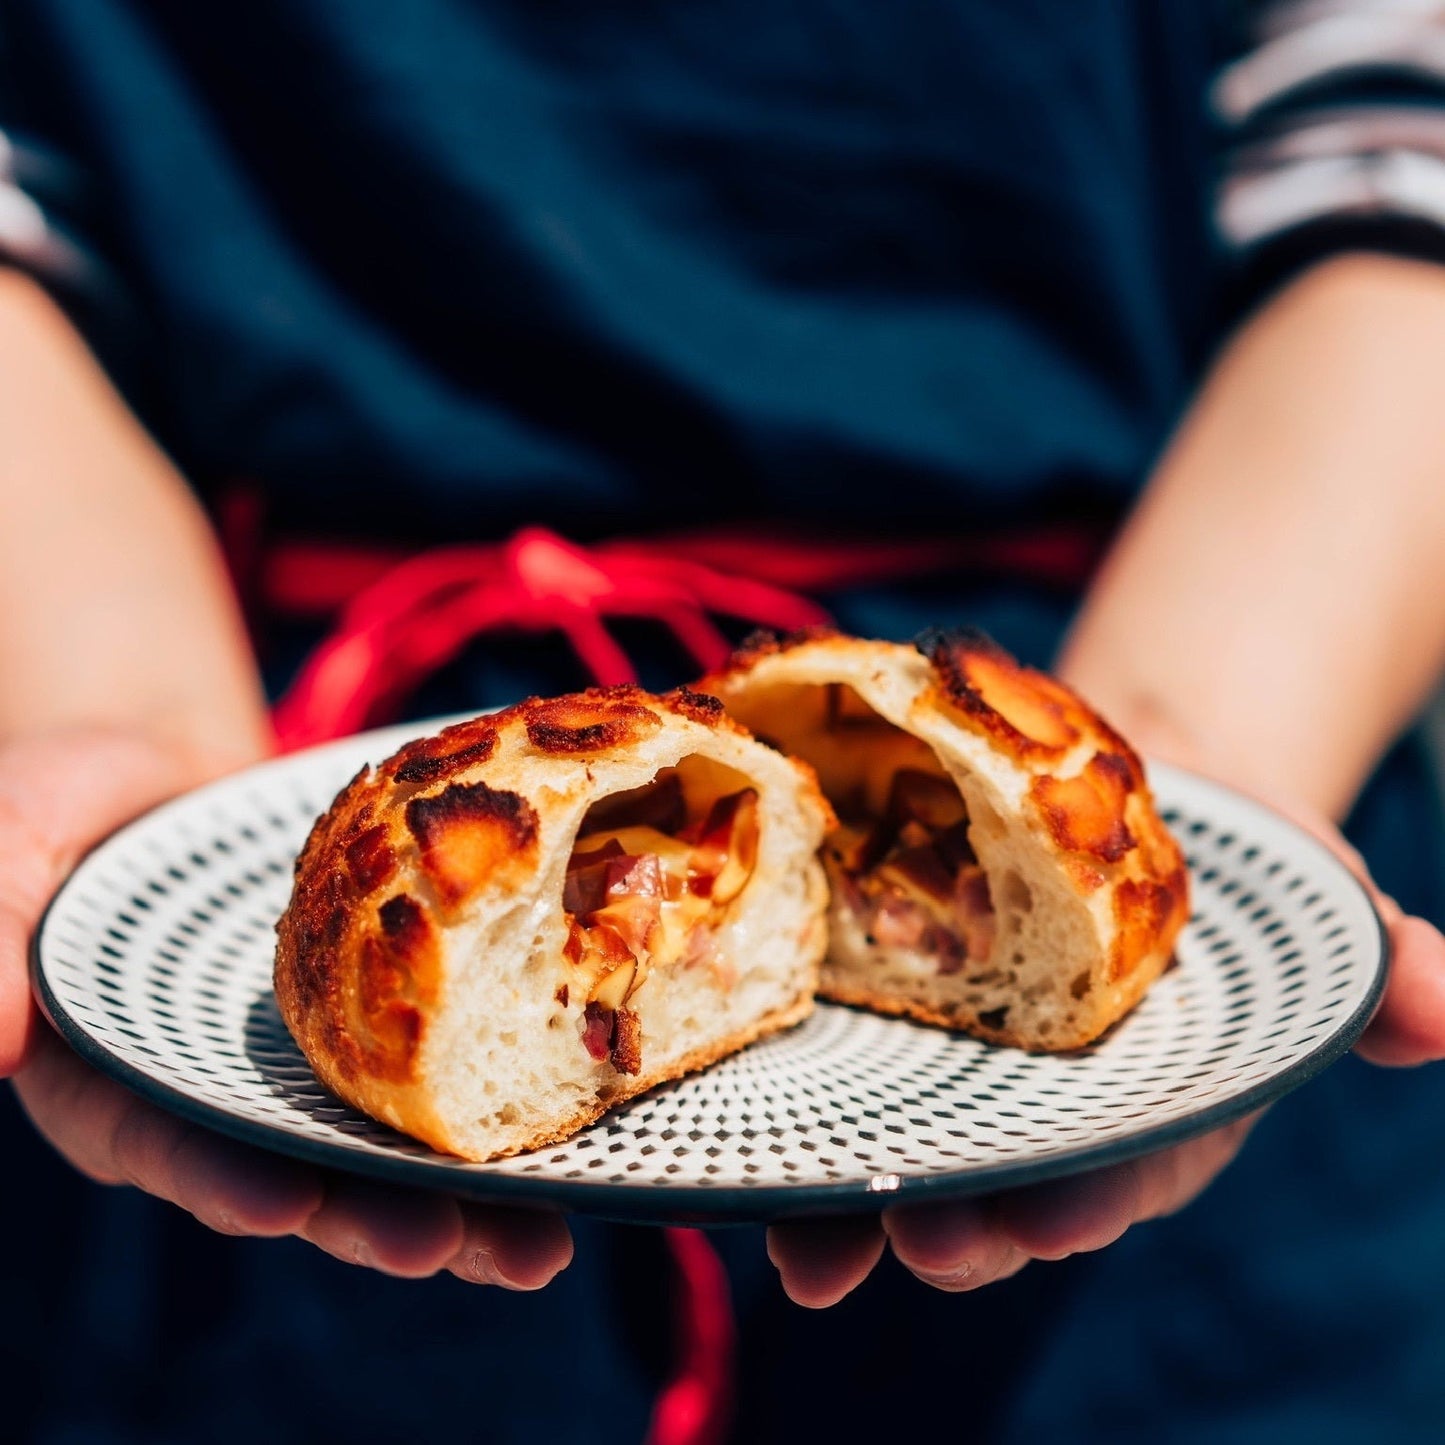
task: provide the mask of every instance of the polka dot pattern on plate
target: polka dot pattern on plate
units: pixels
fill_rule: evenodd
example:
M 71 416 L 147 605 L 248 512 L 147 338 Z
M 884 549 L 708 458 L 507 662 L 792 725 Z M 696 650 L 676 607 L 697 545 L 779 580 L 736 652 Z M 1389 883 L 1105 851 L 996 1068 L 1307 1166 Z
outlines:
M 1195 908 L 1173 966 L 1129 1017 L 1092 1047 L 1069 1055 L 1032 1055 L 922 1026 L 822 1003 L 810 1019 L 701 1073 L 642 1095 L 563 1144 L 486 1166 L 446 1158 L 343 1105 L 320 1086 L 279 1018 L 270 987 L 275 922 L 289 898 L 292 862 L 313 820 L 364 760 L 380 761 L 418 728 L 388 729 L 261 766 L 170 803 L 109 839 L 82 864 L 51 906 L 35 945 L 36 975 L 51 1018 L 91 1062 L 167 1107 L 251 1142 L 345 1169 L 481 1197 L 548 1203 L 618 1218 L 693 1221 L 868 1208 L 893 1198 L 972 1193 L 1059 1175 L 1143 1152 L 1237 1117 L 1294 1086 L 1344 1051 L 1366 1023 L 1384 981 L 1383 943 L 1377 918 L 1352 875 L 1316 841 L 1257 804 L 1174 768 L 1149 769 L 1163 812 L 1189 857 Z

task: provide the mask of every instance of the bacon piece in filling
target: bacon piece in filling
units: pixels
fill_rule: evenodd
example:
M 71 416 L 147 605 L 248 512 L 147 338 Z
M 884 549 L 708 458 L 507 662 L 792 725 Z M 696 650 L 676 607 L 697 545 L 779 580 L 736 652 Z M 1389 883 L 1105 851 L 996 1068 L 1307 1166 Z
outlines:
M 900 947 L 935 956 L 940 973 L 957 973 L 966 962 L 983 962 L 993 949 L 996 922 L 985 874 L 968 840 L 968 818 L 962 798 L 948 778 L 914 769 L 900 769 L 894 776 L 883 815 L 875 820 L 848 820 L 831 837 L 824 853 L 837 890 L 857 915 L 869 939 L 885 947 Z
M 624 1007 L 655 966 L 692 966 L 713 960 L 713 934 L 731 902 L 742 892 L 756 865 L 758 837 L 757 791 L 747 787 L 719 797 L 689 820 L 678 777 L 671 773 L 649 788 L 601 802 L 590 811 L 569 861 L 562 901 L 569 932 L 563 954 L 586 981 L 581 1040 L 591 1058 L 610 1061 L 619 1072 L 635 1074 L 640 1070 L 640 1031 L 635 1013 Z

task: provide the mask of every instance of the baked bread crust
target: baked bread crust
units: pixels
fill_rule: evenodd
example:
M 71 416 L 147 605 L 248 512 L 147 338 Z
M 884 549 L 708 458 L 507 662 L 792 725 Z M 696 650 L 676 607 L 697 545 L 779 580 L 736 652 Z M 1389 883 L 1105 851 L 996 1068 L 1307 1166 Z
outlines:
M 751 739 L 711 697 L 684 689 L 659 697 L 625 686 L 521 703 L 410 743 L 378 767 L 362 769 L 315 825 L 296 864 L 292 901 L 277 926 L 275 989 L 282 1016 L 323 1084 L 369 1114 L 444 1151 L 475 1159 L 499 1157 L 562 1139 L 625 1098 L 707 1064 L 808 1014 L 826 938 L 826 883 L 813 854 L 832 817 L 810 771 Z M 626 1046 L 599 1060 L 582 1049 L 584 995 L 564 954 L 569 926 L 561 904 L 568 859 L 587 810 L 601 798 L 644 786 L 685 759 L 703 759 L 745 779 L 758 792 L 758 853 L 752 878 L 717 927 L 718 954 L 733 948 L 731 929 L 746 929 L 748 956 L 680 970 L 671 982 L 657 968 L 629 999 Z M 668 1011 L 670 996 L 686 992 L 688 1028 Z
M 824 997 L 965 1031 L 994 1042 L 1053 1052 L 1084 1046 L 1129 1012 L 1167 965 L 1190 906 L 1184 857 L 1157 813 L 1142 763 L 1130 745 L 1075 693 L 1052 677 L 1021 665 L 983 634 L 967 629 L 926 634 L 915 646 L 855 639 L 824 628 L 781 638 L 763 633 L 747 641 L 723 673 L 700 683 L 756 734 L 816 764 L 826 792 L 835 795 L 846 757 L 822 728 L 798 720 L 818 716 L 807 692 L 845 684 L 880 720 L 924 742 L 965 799 L 972 846 L 985 873 L 999 932 L 990 954 L 945 974 L 903 948 L 883 946 L 868 936 L 834 892 L 829 953 L 819 990 Z M 852 747 L 869 746 L 860 732 Z

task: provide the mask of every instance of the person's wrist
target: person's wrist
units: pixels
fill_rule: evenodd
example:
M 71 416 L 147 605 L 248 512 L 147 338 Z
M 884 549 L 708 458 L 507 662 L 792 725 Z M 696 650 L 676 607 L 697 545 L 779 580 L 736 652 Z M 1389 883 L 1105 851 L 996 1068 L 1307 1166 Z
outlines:
M 67 709 L 25 729 L 0 727 L 0 747 L 9 750 L 37 745 L 124 746 L 164 759 L 167 773 L 176 778 L 180 787 L 196 786 L 271 756 L 277 751 L 267 716 L 259 710 L 238 715 L 172 705 L 144 705 L 137 701 L 132 707 L 113 705 L 91 709 Z
M 1251 739 L 1251 729 L 1231 715 L 1210 726 L 1210 720 L 1191 717 L 1160 689 L 1133 680 L 1110 659 L 1101 662 L 1099 647 L 1066 648 L 1056 665 L 1057 674 L 1087 701 L 1142 756 L 1177 765 L 1251 795 L 1298 820 L 1305 816 L 1322 821 L 1331 817 L 1329 803 L 1305 789 L 1283 784 L 1293 770 L 1276 766 L 1274 750 L 1262 739 L 1252 750 L 1242 744 Z
M 1104 710 L 1105 719 L 1136 751 L 1145 756 L 1199 771 L 1218 771 L 1218 764 L 1211 768 L 1206 757 L 1206 750 L 1200 739 L 1158 701 L 1145 697 L 1129 701 L 1125 706 Z
M 193 780 L 186 786 L 195 786 L 260 761 L 275 754 L 277 746 L 268 719 L 264 714 L 218 717 L 209 714 L 195 715 L 183 713 L 149 718 L 140 726 L 141 735 L 155 748 L 165 752 L 176 762 L 177 772 Z
M 1091 667 L 1088 660 L 1066 649 L 1056 664 L 1057 675 L 1074 690 L 1141 755 L 1200 771 L 1218 772 L 1228 766 L 1223 760 L 1209 761 L 1207 747 L 1194 727 L 1161 697 L 1146 688 L 1126 685 L 1116 674 Z

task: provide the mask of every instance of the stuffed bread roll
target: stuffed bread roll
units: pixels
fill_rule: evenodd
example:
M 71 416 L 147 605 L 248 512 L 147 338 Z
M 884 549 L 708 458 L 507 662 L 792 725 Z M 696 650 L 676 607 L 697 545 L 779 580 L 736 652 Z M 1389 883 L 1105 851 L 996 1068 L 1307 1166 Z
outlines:
M 705 1065 L 809 1013 L 826 939 L 826 883 L 815 853 L 832 818 L 810 771 L 745 735 L 711 698 L 683 690 L 661 697 L 622 687 L 524 703 L 410 744 L 378 768 L 362 770 L 317 823 L 297 863 L 293 898 L 279 924 L 275 984 L 282 1016 L 322 1081 L 344 1100 L 439 1149 L 480 1161 L 562 1139 L 623 1099 Z
M 1164 968 L 1188 911 L 1186 873 L 1180 852 L 1156 813 L 1139 759 L 1125 742 L 1063 684 L 1020 665 L 980 633 L 930 634 L 915 647 L 816 632 L 784 640 L 766 636 L 749 641 L 724 674 L 703 683 L 746 728 L 813 766 L 840 822 L 823 847 L 831 888 L 829 952 L 822 973 L 822 995 L 1035 1050 L 1064 1050 L 1086 1044 L 1127 1012 Z

